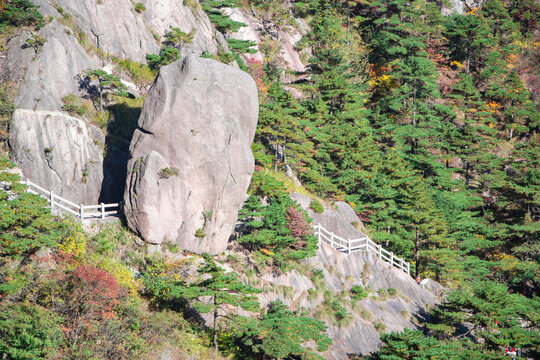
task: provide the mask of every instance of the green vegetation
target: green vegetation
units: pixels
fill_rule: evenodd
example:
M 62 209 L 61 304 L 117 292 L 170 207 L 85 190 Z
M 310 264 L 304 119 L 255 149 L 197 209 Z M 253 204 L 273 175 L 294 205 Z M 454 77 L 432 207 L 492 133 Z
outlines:
M 254 53 L 258 50 L 251 48 L 257 45 L 256 42 L 247 40 L 241 40 L 230 38 L 228 38 L 227 41 L 229 48 L 233 50 L 237 53 Z
M 221 358 L 210 350 L 211 338 L 202 331 L 198 331 L 179 314 L 165 309 L 151 310 L 147 299 L 142 296 L 142 284 L 131 269 L 142 269 L 145 262 L 144 249 L 136 245 L 134 235 L 116 223 L 93 228 L 90 235 L 83 231 L 79 222 L 56 218 L 51 215 L 44 200 L 35 195 L 23 193 L 25 186 L 19 184 L 17 175 L 0 172 L 0 181 L 11 183 L 9 190 L 0 189 L 0 351 L 6 359 L 30 360 L 41 359 L 147 359 L 157 352 L 171 351 L 181 357 L 191 357 L 203 359 L 216 359 Z M 13 165 L 0 158 L 0 170 Z
M 362 286 L 358 285 L 355 285 L 350 289 L 351 293 L 351 299 L 358 300 L 356 301 L 361 300 L 369 296 Z
M 59 322 L 60 318 L 56 316 L 48 310 L 40 306 L 29 303 L 21 303 L 13 305 L 5 304 L 0 304 L 0 351 L 5 358 L 16 360 L 29 360 L 54 358 L 62 344 L 62 334 Z
M 147 54 L 146 59 L 150 68 L 153 69 L 158 69 L 162 66 L 167 65 L 179 59 L 180 57 L 180 53 L 178 49 L 170 47 L 164 47 L 160 49 L 160 54 Z
M 433 310 L 434 321 L 421 342 L 438 344 L 433 351 L 449 355 L 462 347 L 463 358 L 495 357 L 501 346 L 509 345 L 526 349 L 529 357 L 538 357 L 538 320 L 522 313 L 524 308 L 536 314 L 540 269 L 536 236 L 539 230 L 539 190 L 538 155 L 540 146 L 537 89 L 531 74 L 532 59 L 538 56 L 537 32 L 540 7 L 534 1 L 488 0 L 480 8 L 471 8 L 463 15 L 441 16 L 440 2 L 421 0 L 370 0 L 351 2 L 329 2 L 314 0 L 294 1 L 295 12 L 310 22 L 311 30 L 297 46 L 301 48 L 310 47 L 313 55 L 308 60 L 308 79 L 293 86 L 305 96 L 300 99 L 293 97 L 278 80 L 281 71 L 272 57 L 265 58 L 260 77 L 260 118 L 253 148 L 257 165 L 266 173 L 291 168 L 307 189 L 328 201 L 343 200 L 351 204 L 374 240 L 412 262 L 415 276 L 435 278 L 454 291 L 445 304 Z M 420 353 L 413 349 L 418 333 L 408 333 L 402 338 L 387 336 L 388 352 L 381 351 L 381 359 L 406 358 L 399 346 L 410 347 L 410 359 Z M 494 329 L 493 320 L 501 324 L 497 332 L 471 330 L 474 343 L 461 333 L 459 326 L 468 321 L 474 329 Z M 267 197 L 275 196 L 271 185 L 259 183 L 255 176 L 254 182 Z M 396 289 L 383 289 L 377 296 L 380 300 L 399 295 Z M 276 2 L 251 1 L 259 8 L 280 8 Z M 272 43 L 261 44 L 261 49 L 272 53 Z M 527 338 L 521 335 L 522 330 L 530 333 Z M 386 331 L 380 324 L 377 331 Z
M 176 168 L 172 167 L 172 168 L 167 167 L 162 169 L 159 172 L 159 177 L 162 179 L 166 179 L 179 175 L 179 170 Z
M 253 251 L 257 251 L 267 256 L 269 263 L 290 260 L 299 260 L 313 256 L 317 248 L 317 240 L 313 233 L 306 213 L 295 203 L 291 199 L 284 190 L 283 184 L 276 179 L 262 173 L 256 173 L 253 178 L 250 191 L 251 195 L 245 204 L 239 215 L 247 225 L 247 234 L 240 237 L 237 241 Z M 267 199 L 268 205 L 262 206 L 257 196 L 269 196 Z
M 240 344 L 242 350 L 240 359 L 251 359 L 262 356 L 273 359 L 288 358 L 312 359 L 318 357 L 312 350 L 302 347 L 304 343 L 311 341 L 315 342 L 317 351 L 325 351 L 332 342 L 328 337 L 324 335 L 326 328 L 323 322 L 307 317 L 298 315 L 288 310 L 284 305 L 279 302 L 274 302 L 269 304 L 266 314 L 261 316 L 257 319 L 248 319 L 244 318 L 245 324 L 241 324 L 238 328 L 239 338 L 236 342 Z
M 223 14 L 221 8 L 233 8 L 238 6 L 241 0 L 202 0 L 201 5 L 202 9 L 206 12 L 211 22 L 220 32 L 225 33 L 229 31 L 234 32 L 238 31 L 242 27 L 247 26 L 244 24 L 233 20 L 228 16 Z
M 321 203 L 317 200 L 312 200 L 310 204 L 310 209 L 317 213 L 322 213 L 324 212 L 324 208 Z
M 39 53 L 42 47 L 47 41 L 46 39 L 36 34 L 33 34 L 30 38 L 26 40 L 26 45 L 33 48 L 36 54 Z
M 28 0 L 8 0 L 2 2 L 0 5 L 0 27 L 11 26 L 15 27 L 30 26 L 38 29 L 45 24 L 43 17 L 38 10 L 40 8 Z
M 146 57 L 149 67 L 155 70 L 162 66 L 167 65 L 179 59 L 180 57 L 180 51 L 184 45 L 190 43 L 195 35 L 194 31 L 188 34 L 184 33 L 180 29 L 171 26 L 169 31 L 165 34 L 163 44 L 159 54 L 147 54 Z
M 141 13 L 145 11 L 146 9 L 146 8 L 143 3 L 139 3 L 141 2 L 137 3 L 136 2 L 134 9 L 136 12 Z

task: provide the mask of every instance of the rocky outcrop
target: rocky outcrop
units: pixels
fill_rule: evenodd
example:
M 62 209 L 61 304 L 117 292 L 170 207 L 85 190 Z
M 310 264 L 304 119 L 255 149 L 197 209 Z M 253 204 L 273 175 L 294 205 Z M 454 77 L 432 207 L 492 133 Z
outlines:
M 216 54 L 218 50 L 217 42 L 213 38 L 219 36 L 213 28 L 207 16 L 200 7 L 191 9 L 181 0 L 154 0 L 145 2 L 146 9 L 143 14 L 146 23 L 158 34 L 162 35 L 169 31 L 171 27 L 177 27 L 186 34 L 193 34 L 192 40 L 181 48 L 182 57 L 192 53 L 199 55 L 205 50 L 212 54 Z M 198 6 L 198 2 L 193 1 L 194 6 Z
M 429 305 L 438 303 L 440 299 L 421 285 L 417 284 L 410 276 L 376 257 L 372 253 L 356 252 L 349 255 L 336 251 L 326 244 L 322 244 L 315 257 L 306 260 L 305 264 L 322 271 L 323 278 L 319 280 L 341 303 L 345 303 L 353 285 L 360 285 L 371 290 L 370 296 L 358 302 L 353 309 L 347 309 L 349 318 L 346 324 L 341 326 L 328 322 L 327 334 L 334 342 L 328 351 L 322 354 L 327 359 L 347 359 L 349 354 L 364 355 L 378 351 L 381 345 L 378 328 L 388 332 L 399 332 L 406 328 L 416 328 L 419 319 L 425 320 Z M 262 280 L 273 284 L 273 288 L 280 287 L 291 288 L 287 294 L 275 290 L 261 294 L 258 298 L 263 305 L 278 299 L 293 309 L 304 308 L 316 313 L 320 308 L 324 308 L 323 297 L 310 295 L 317 293 L 317 285 L 305 275 L 295 271 L 286 273 L 262 276 Z M 386 294 L 391 287 L 397 293 L 392 296 L 378 296 L 380 290 Z
M 9 77 L 3 80 L 19 84 L 18 93 L 14 103 L 20 108 L 55 111 L 60 110 L 63 104 L 62 99 L 66 95 L 78 93 L 79 87 L 77 76 L 86 69 L 99 67 L 100 63 L 97 57 L 88 55 L 78 43 L 75 37 L 66 33 L 63 26 L 55 20 L 43 28 L 38 34 L 48 40 L 37 54 L 33 48 L 25 46 L 27 40 L 31 35 L 25 31 L 19 36 L 14 38 L 8 45 L 7 54 L 4 65 Z
M 450 15 L 454 13 L 460 14 L 462 15 L 469 11 L 470 11 L 474 8 L 480 8 L 485 4 L 486 0 L 449 0 L 449 7 L 442 6 L 441 11 L 442 15 Z
M 166 0 L 146 1 L 146 10 L 141 14 L 135 12 L 133 3 L 129 0 L 80 1 L 76 0 L 31 0 L 40 7 L 40 12 L 45 16 L 56 18 L 39 31 L 39 35 L 48 40 L 37 54 L 32 47 L 26 47 L 26 40 L 32 35 L 26 31 L 15 37 L 8 43 L 5 59 L 0 59 L 1 80 L 18 84 L 19 88 L 15 102 L 19 108 L 54 111 L 60 110 L 63 104 L 62 99 L 66 95 L 79 93 L 79 85 L 78 76 L 86 70 L 107 67 L 108 59 L 99 59 L 93 51 L 88 52 L 80 43 L 73 30 L 74 26 L 81 29 L 87 40 L 88 46 L 94 46 L 121 59 L 128 58 L 145 63 L 146 54 L 159 52 L 161 38 L 172 27 L 178 27 L 187 34 L 194 34 L 192 41 L 181 49 L 183 56 L 193 53 L 200 54 L 204 51 L 214 54 L 218 51 L 217 38 L 223 37 L 213 29 L 207 16 L 202 10 L 195 10 L 196 15 L 180 0 Z M 67 27 L 56 20 L 68 16 Z
M 324 213 L 317 213 L 310 209 L 311 199 L 298 193 L 293 193 L 291 196 L 293 200 L 297 201 L 313 220 L 313 224 L 320 224 L 327 229 L 331 229 L 337 235 L 346 239 L 355 239 L 365 236 L 358 228 L 363 228 L 363 224 L 354 211 L 346 202 L 335 202 L 335 209 L 326 206 Z
M 314 295 L 329 290 L 341 304 L 347 304 L 353 285 L 360 285 L 369 291 L 369 296 L 353 306 L 347 306 L 348 320 L 345 325 L 340 326 L 327 320 L 328 329 L 327 334 L 334 342 L 328 351 L 322 354 L 327 359 L 346 359 L 350 354 L 365 355 L 377 351 L 381 345 L 379 333 L 382 328 L 384 332 L 401 331 L 405 328 L 416 328 L 418 320 L 427 318 L 428 306 L 439 303 L 445 290 L 433 280 L 426 280 L 420 285 L 409 275 L 381 260 L 371 252 L 356 251 L 348 255 L 332 248 L 323 242 L 314 256 L 303 261 L 304 265 L 321 271 L 322 277 L 317 280 L 309 277 L 309 271 L 303 274 L 297 271 L 262 275 L 262 281 L 273 284 L 271 287 L 260 284 L 264 288 L 272 288 L 258 297 L 263 304 L 279 299 L 293 309 L 304 308 L 314 314 L 320 311 L 330 311 L 324 303 L 324 295 Z M 363 227 L 362 223 L 350 206 L 344 202 L 338 202 L 332 207 L 326 205 L 324 213 L 316 213 L 309 208 L 311 199 L 295 192 L 291 197 L 305 209 L 313 219 L 313 223 L 318 223 L 342 237 L 352 239 L 364 235 L 357 227 Z M 394 295 L 388 296 L 388 289 L 393 289 Z M 278 289 L 289 288 L 287 292 Z
M 147 53 L 155 53 L 159 52 L 159 46 L 142 18 L 134 9 L 133 3 L 129 0 L 113 0 L 91 1 L 67 0 L 55 0 L 54 4 L 72 17 L 72 21 L 85 32 L 91 42 L 98 48 L 119 58 L 128 58 L 138 61 L 143 62 Z M 41 11 L 48 15 L 62 16 L 53 5 L 53 1 L 41 0 L 32 0 L 41 7 Z
M 216 35 L 207 16 L 200 8 L 197 1 L 192 2 L 199 8 L 193 10 L 187 7 L 182 0 L 163 0 L 141 1 L 145 6 L 146 10 L 138 14 L 134 9 L 134 2 L 130 0 L 105 0 L 99 1 L 57 0 L 53 2 L 49 0 L 32 0 L 35 4 L 40 5 L 42 12 L 47 15 L 62 16 L 56 9 L 60 8 L 72 17 L 75 24 L 85 32 L 92 43 L 98 48 L 119 58 L 129 58 L 136 61 L 145 62 L 146 54 L 158 53 L 163 35 L 169 30 L 170 26 L 177 27 L 187 34 L 193 32 L 194 36 L 190 44 L 186 44 L 182 50 L 183 56 L 192 53 L 200 54 L 206 50 L 214 55 L 217 51 Z
M 150 243 L 173 242 L 190 251 L 217 254 L 225 249 L 251 178 L 254 163 L 250 148 L 256 127 L 258 112 L 257 90 L 253 79 L 244 72 L 213 60 L 191 56 L 162 68 L 146 99 L 136 132 L 130 147 L 131 158 L 128 163 L 128 176 L 125 194 L 125 211 L 128 225 Z
M 10 130 L 10 143 L 14 161 L 22 170 L 24 175 L 39 185 L 75 203 L 92 204 L 97 204 L 103 178 L 103 172 L 102 168 L 104 135 L 100 130 L 92 126 L 87 126 L 83 121 L 58 112 L 36 111 L 19 109 L 14 113 Z
M 223 10 L 232 20 L 246 24 L 246 26 L 241 28 L 236 32 L 227 34 L 228 37 L 240 40 L 256 41 L 257 45 L 253 48 L 257 50 L 255 54 L 244 53 L 243 58 L 253 61 L 263 61 L 264 55 L 259 50 L 258 44 L 260 44 L 265 36 L 270 38 L 275 41 L 279 47 L 279 54 L 277 57 L 284 69 L 302 73 L 307 69 L 300 59 L 300 54 L 295 48 L 296 43 L 307 33 L 308 28 L 306 23 L 301 19 L 297 19 L 299 29 L 293 27 L 288 25 L 277 25 L 267 19 L 255 17 L 244 9 L 238 8 L 227 8 Z

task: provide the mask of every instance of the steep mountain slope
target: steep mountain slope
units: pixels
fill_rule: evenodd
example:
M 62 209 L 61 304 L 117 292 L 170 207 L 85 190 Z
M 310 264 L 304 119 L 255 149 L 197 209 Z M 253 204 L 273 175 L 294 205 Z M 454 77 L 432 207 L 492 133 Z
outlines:
M 365 357 L 380 359 L 420 356 L 466 359 L 501 359 L 505 346 L 520 348 L 529 358 L 539 355 L 538 294 L 540 274 L 537 235 L 539 229 L 538 170 L 539 120 L 536 102 L 539 9 L 535 0 L 364 0 L 360 1 L 166 0 L 10 0 L 0 2 L 0 141 L 27 178 L 77 203 L 126 202 L 127 224 L 142 240 L 121 227 L 81 230 L 78 224 L 50 217 L 45 201 L 24 193 L 13 172 L 0 172 L 0 347 L 10 360 L 20 347 L 39 347 L 39 359 L 119 358 L 258 358 L 339 359 Z M 365 234 L 411 263 L 411 276 L 366 252 L 343 253 L 315 240 L 308 218 L 345 238 L 356 238 Z M 415 277 L 430 277 L 453 289 L 451 295 L 433 280 L 415 281 Z M 0 156 L 0 170 L 11 164 Z M 42 19 L 30 4 L 38 4 Z M 194 255 L 208 251 L 216 257 Z

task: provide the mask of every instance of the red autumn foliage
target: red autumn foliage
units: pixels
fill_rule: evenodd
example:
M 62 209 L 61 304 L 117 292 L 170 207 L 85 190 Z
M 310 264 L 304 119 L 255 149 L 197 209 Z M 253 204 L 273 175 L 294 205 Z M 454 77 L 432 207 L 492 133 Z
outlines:
M 438 70 L 439 76 L 437 82 L 440 91 L 442 96 L 446 95 L 452 91 L 453 86 L 457 81 L 458 72 L 447 68 L 443 68 Z
M 449 52 L 448 47 L 448 40 L 444 38 L 438 37 L 432 37 L 427 40 L 427 46 L 426 50 L 428 54 L 428 58 L 434 62 L 438 69 L 449 66 L 450 60 L 448 56 Z
M 113 308 L 118 304 L 120 297 L 124 295 L 122 289 L 115 278 L 110 273 L 90 265 L 86 264 L 78 267 L 72 274 L 71 279 L 73 290 L 72 296 L 83 309 L 80 309 L 89 317 L 114 317 L 114 312 Z
M 92 289 L 94 296 L 103 298 L 104 299 L 114 299 L 118 298 L 120 291 L 120 286 L 114 277 L 109 273 L 93 266 L 85 264 L 78 267 L 73 274 L 73 281 L 76 286 L 88 287 Z
M 268 91 L 268 85 L 264 83 L 264 79 L 265 75 L 263 68 L 263 64 L 262 62 L 250 57 L 245 58 L 246 65 L 248 68 L 248 72 L 252 77 L 255 81 L 257 88 L 260 92 L 265 93 Z
M 312 230 L 309 224 L 302 213 L 293 206 L 290 206 L 287 210 L 286 215 L 288 222 L 288 227 L 291 231 L 291 235 L 295 238 L 300 240 L 305 238 L 307 236 L 312 234 Z

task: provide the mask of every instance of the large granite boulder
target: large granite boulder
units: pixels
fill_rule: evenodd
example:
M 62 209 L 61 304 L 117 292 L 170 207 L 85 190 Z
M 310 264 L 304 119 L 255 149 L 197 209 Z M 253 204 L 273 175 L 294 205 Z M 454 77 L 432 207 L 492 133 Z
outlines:
M 103 177 L 102 171 L 104 134 L 98 128 L 86 125 L 83 121 L 59 112 L 36 111 L 19 109 L 14 113 L 10 130 L 10 144 L 14 160 L 27 178 L 48 190 L 52 190 L 56 194 L 78 204 L 97 204 L 99 198 Z
M 146 99 L 130 148 L 131 157 L 128 163 L 128 175 L 125 194 L 125 213 L 128 225 L 150 243 L 173 242 L 192 252 L 217 254 L 225 250 L 228 239 L 233 230 L 239 209 L 244 201 L 253 170 L 254 162 L 250 148 L 256 128 L 258 113 L 257 89 L 253 80 L 247 73 L 210 59 L 204 59 L 191 55 L 184 59 L 162 68 Z

